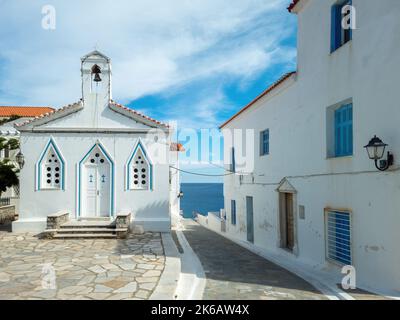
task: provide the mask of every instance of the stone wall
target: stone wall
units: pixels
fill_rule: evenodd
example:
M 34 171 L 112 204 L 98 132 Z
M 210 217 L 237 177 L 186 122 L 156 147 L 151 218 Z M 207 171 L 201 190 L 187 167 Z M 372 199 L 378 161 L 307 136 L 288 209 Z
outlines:
M 0 207 L 0 223 L 10 222 L 15 220 L 15 205 L 10 205 L 6 206 Z
M 218 233 L 226 231 L 225 220 L 218 217 L 217 214 L 219 213 L 215 213 L 209 212 L 207 216 L 205 216 L 198 214 L 196 219 L 199 224 L 209 229 Z
M 130 230 L 131 218 L 131 213 L 119 213 L 116 218 L 116 230 L 117 238 L 124 239 L 122 238 L 126 238 Z
M 47 229 L 52 230 L 57 229 L 59 228 L 61 224 L 66 223 L 69 219 L 69 213 L 67 212 L 61 212 L 47 216 Z

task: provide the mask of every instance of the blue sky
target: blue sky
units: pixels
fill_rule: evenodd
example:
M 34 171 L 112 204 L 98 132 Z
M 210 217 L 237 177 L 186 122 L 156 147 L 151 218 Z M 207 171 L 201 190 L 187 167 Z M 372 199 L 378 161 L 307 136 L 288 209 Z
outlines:
M 57 107 L 76 101 L 80 98 L 80 57 L 96 47 L 113 59 L 113 98 L 118 101 L 162 121 L 176 120 L 181 128 L 215 128 L 250 101 L 284 73 L 296 69 L 296 17 L 285 10 L 290 0 L 157 0 L 137 1 L 119 0 L 117 5 L 111 0 L 84 1 L 38 0 L 0 0 L 0 105 L 49 105 Z M 56 11 L 56 30 L 44 30 L 41 26 L 42 6 L 52 4 Z M 193 171 L 215 174 L 221 173 L 221 169 L 202 165 L 184 167 Z M 195 176 L 183 175 L 183 182 L 204 181 L 221 181 L 221 178 L 200 178 Z

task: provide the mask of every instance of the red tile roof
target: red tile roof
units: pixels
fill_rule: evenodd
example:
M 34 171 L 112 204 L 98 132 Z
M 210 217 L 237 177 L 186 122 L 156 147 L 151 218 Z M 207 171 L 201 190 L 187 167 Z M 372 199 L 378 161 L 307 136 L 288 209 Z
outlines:
M 110 103 L 117 107 L 122 109 L 142 118 L 152 122 L 158 125 L 160 125 L 168 128 L 169 126 L 170 125 L 161 122 L 145 115 L 133 109 L 129 108 L 125 106 L 115 102 L 116 101 L 111 100 Z
M 287 9 L 288 9 L 289 12 L 293 12 L 292 11 L 297 4 L 298 4 L 300 0 L 292 0 L 291 4 L 289 5 Z
M 63 107 L 58 109 L 54 109 L 50 108 L 50 111 L 47 112 L 34 117 L 33 119 L 26 120 L 25 122 L 16 124 L 15 126 L 17 127 L 21 127 L 34 122 L 40 119 L 48 117 L 54 114 L 54 115 L 59 114 L 64 112 L 68 112 L 80 106 L 81 106 L 82 102 L 81 100 L 77 102 Z M 135 110 L 126 107 L 112 100 L 109 103 L 116 107 L 128 111 L 134 115 L 135 115 L 149 121 L 153 122 L 158 125 L 168 128 L 169 128 L 169 125 L 161 122 L 149 117 L 142 114 Z
M 40 119 L 46 118 L 54 114 L 59 114 L 70 109 L 77 107 L 77 105 L 82 103 L 81 100 L 80 101 L 73 104 L 70 104 L 57 109 L 50 108 L 50 110 L 46 112 L 36 116 L 34 118 L 23 121 L 25 122 L 15 124 L 15 127 L 22 127 L 26 125 L 34 122 Z
M 22 117 L 33 117 L 40 116 L 40 115 L 54 111 L 54 109 L 50 107 L 45 107 L 23 106 L 0 106 L 0 117 L 9 117 L 13 115 L 16 115 Z
M 290 78 L 293 74 L 297 74 L 296 73 L 295 71 L 288 73 L 284 75 L 278 80 L 270 86 L 263 92 L 257 97 L 248 104 L 219 127 L 221 129 L 241 114 L 252 106 L 258 101 L 272 91 L 282 83 L 286 80 Z

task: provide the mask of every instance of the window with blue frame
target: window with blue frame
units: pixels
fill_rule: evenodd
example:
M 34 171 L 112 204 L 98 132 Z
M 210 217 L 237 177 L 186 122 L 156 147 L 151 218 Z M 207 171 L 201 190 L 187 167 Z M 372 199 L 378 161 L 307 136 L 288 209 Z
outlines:
M 64 190 L 65 173 L 64 170 L 65 162 L 60 152 L 53 139 L 51 138 L 48 142 L 40 157 L 40 158 L 36 165 L 36 190 Z
M 326 246 L 327 258 L 334 261 L 344 265 L 352 265 L 351 235 L 351 227 L 350 214 L 349 212 L 329 211 L 326 215 Z
M 126 168 L 127 168 L 126 177 L 127 186 L 127 190 L 153 190 L 153 165 L 149 158 L 144 145 L 139 139 L 128 161 Z
M 350 10 L 347 10 L 348 6 L 353 4 L 351 0 L 341 0 L 334 4 L 331 8 L 331 53 L 333 52 L 346 43 L 352 40 L 352 32 L 351 28 L 344 28 L 342 23 L 350 14 L 349 19 L 351 18 L 351 14 Z
M 232 225 L 236 225 L 236 202 L 235 200 L 231 200 L 231 223 Z
M 260 154 L 261 156 L 270 154 L 269 153 L 269 129 L 266 129 L 260 133 Z
M 335 136 L 335 157 L 349 156 L 353 154 L 353 111 L 352 104 L 346 104 L 335 110 L 334 116 L 335 126 L 334 124 Z

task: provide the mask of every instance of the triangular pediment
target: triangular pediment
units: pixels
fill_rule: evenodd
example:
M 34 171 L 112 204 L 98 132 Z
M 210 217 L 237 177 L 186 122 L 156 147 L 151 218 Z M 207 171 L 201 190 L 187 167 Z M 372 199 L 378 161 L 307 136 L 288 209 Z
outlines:
M 124 106 L 111 101 L 108 107 L 100 112 L 100 116 L 94 119 L 89 105 L 84 107 L 82 102 L 75 103 L 62 108 L 58 109 L 51 113 L 25 122 L 16 127 L 21 131 L 34 129 L 59 130 L 70 130 L 85 129 L 90 130 L 101 129 L 114 130 L 118 131 L 123 130 L 148 130 L 156 128 L 167 130 L 169 126 Z
M 87 60 L 89 58 L 102 58 L 106 60 L 106 61 L 110 61 L 110 58 L 105 55 L 97 50 L 95 50 L 87 54 L 81 58 L 82 61 Z
M 280 183 L 277 189 L 278 192 L 287 193 L 297 193 L 297 191 L 289 181 L 285 178 L 280 182 Z

